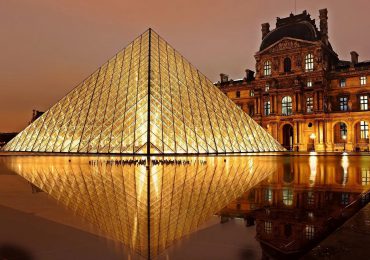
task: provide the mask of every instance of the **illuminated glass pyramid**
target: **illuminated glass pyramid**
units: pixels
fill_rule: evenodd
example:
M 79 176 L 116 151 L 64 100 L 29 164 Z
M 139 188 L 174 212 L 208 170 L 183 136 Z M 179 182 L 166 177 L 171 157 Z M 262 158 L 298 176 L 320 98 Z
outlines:
M 212 84 L 209 80 L 152 30 L 149 29 L 97 70 L 7 144 L 3 150 L 11 151 L 122 154 L 206 154 L 275 151 L 283 150 L 279 143 Z

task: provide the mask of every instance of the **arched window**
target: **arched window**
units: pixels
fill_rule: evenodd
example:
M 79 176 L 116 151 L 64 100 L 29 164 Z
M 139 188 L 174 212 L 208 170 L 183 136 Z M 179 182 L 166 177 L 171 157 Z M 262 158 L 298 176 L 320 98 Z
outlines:
M 271 60 L 270 62 L 269 60 L 265 62 L 264 65 L 264 76 L 270 76 L 271 74 Z
M 305 71 L 313 71 L 314 67 L 314 58 L 313 54 L 310 53 L 306 55 L 305 60 Z
M 282 103 L 282 114 L 285 115 L 291 115 L 292 113 L 292 98 L 289 96 L 285 96 L 284 98 L 283 96 Z
M 291 59 L 289 58 L 285 58 L 284 61 L 284 72 L 291 72 Z

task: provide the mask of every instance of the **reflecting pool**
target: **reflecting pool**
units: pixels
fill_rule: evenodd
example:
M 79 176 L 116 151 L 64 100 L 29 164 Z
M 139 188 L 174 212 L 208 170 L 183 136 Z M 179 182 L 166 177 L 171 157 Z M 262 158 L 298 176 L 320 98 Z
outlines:
M 74 212 L 92 223 L 110 237 L 121 242 L 132 250 L 145 257 L 154 257 L 168 247 L 175 241 L 188 234 L 195 231 L 211 217 L 230 202 L 260 182 L 276 170 L 277 162 L 267 157 L 248 156 L 183 157 L 95 157 L 20 156 L 3 158 L 3 162 L 7 167 L 23 177 L 38 188 L 44 191 Z
M 304 254 L 320 242 L 348 219 L 369 201 L 370 177 L 370 156 L 326 156 L 313 154 L 309 156 L 295 156 L 280 158 L 277 170 L 263 181 L 224 208 L 220 213 L 224 222 L 230 217 L 240 217 L 245 219 L 247 225 L 256 225 L 256 238 L 260 243 L 264 257 L 275 259 L 285 259 L 290 258 L 295 259 Z
M 307 155 L 287 153 L 279 154 L 189 157 L 128 157 L 106 156 L 0 156 L 0 172 L 5 167 L 30 182 L 32 190 L 45 192 L 74 214 L 91 223 L 108 238 L 122 243 L 125 248 L 146 258 L 155 258 L 159 255 L 168 259 L 176 259 L 176 254 L 167 253 L 168 249 L 184 237 L 197 231 L 218 215 L 222 224 L 233 218 L 241 219 L 249 227 L 255 227 L 255 237 L 260 246 L 256 250 L 266 257 L 280 258 L 293 257 L 304 254 L 361 208 L 369 199 L 367 192 L 370 187 L 370 156 Z M 193 252 L 206 258 L 205 252 Z

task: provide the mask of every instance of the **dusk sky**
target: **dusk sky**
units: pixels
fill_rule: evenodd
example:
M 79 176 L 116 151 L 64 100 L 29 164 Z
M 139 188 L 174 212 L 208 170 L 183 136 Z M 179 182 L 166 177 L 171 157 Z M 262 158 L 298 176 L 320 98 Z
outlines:
M 285 17 L 294 11 L 294 0 L 189 0 L 185 1 L 175 0 L 136 1 L 120 0 L 53 0 L 1 0 L 0 5 L 0 88 L 1 92 L 0 111 L 0 132 L 20 131 L 25 127 L 30 119 L 33 109 L 45 111 L 61 98 L 108 59 L 148 28 L 152 28 L 166 40 L 212 81 L 218 81 L 220 72 L 228 73 L 232 79 L 243 78 L 246 67 L 254 70 L 254 54 L 258 49 L 261 42 L 261 23 L 270 22 L 271 30 L 275 28 L 276 17 Z M 369 16 L 370 2 L 366 0 L 297 0 L 297 13 L 307 10 L 320 26 L 318 20 L 319 9 L 328 7 L 329 25 L 329 40 L 341 59 L 349 59 L 349 53 L 353 50 L 358 52 L 361 60 L 370 59 L 370 21 Z

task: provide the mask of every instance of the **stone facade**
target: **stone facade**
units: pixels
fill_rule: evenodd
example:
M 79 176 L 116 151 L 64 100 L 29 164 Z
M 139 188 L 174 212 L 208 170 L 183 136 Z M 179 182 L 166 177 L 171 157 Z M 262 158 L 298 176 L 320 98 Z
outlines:
M 302 151 L 369 151 L 369 129 L 370 117 L 369 108 L 370 86 L 370 61 L 358 62 L 358 53 L 351 51 L 351 61 L 341 61 L 328 40 L 328 21 L 327 10 L 323 8 L 320 12 L 320 30 L 316 26 L 315 20 L 305 11 L 301 14 L 290 16 L 286 18 L 277 18 L 276 28 L 271 31 L 268 24 L 262 24 L 262 41 L 260 49 L 255 55 L 256 65 L 256 72 L 246 69 L 246 77 L 240 80 L 232 80 L 225 74 L 221 74 L 221 81 L 215 84 L 230 98 L 267 130 L 282 144 L 289 150 Z

